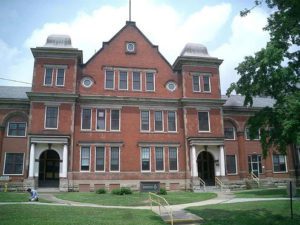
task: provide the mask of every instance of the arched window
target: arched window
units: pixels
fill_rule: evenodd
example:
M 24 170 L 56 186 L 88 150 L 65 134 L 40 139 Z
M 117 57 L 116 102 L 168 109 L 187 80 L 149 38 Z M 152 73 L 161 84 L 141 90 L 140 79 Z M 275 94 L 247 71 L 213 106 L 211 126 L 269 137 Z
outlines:
M 235 140 L 236 134 L 236 130 L 233 124 L 231 124 L 233 123 L 229 121 L 225 121 L 224 124 L 224 133 L 225 139 L 231 140 Z

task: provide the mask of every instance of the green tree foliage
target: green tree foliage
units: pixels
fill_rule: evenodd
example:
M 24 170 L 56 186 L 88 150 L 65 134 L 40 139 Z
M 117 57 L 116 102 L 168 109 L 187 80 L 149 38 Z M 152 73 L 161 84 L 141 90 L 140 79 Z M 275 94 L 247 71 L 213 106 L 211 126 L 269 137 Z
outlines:
M 300 0 L 266 0 L 264 1 L 254 1 L 255 7 L 265 3 L 271 9 L 272 13 L 269 17 L 267 25 L 264 30 L 270 33 L 270 40 L 263 49 L 255 53 L 255 56 L 248 56 L 235 68 L 240 76 L 240 78 L 236 83 L 232 83 L 227 92 L 227 96 L 234 91 L 238 94 L 245 96 L 244 105 L 248 105 L 252 106 L 254 96 L 268 96 L 274 99 L 276 102 L 272 108 L 268 107 L 262 109 L 249 119 L 248 124 L 250 132 L 250 137 L 259 129 L 261 129 L 261 140 L 264 156 L 266 156 L 270 148 L 274 147 L 284 154 L 288 145 L 293 144 L 300 144 Z M 241 16 L 246 16 L 251 10 L 246 9 L 241 12 Z

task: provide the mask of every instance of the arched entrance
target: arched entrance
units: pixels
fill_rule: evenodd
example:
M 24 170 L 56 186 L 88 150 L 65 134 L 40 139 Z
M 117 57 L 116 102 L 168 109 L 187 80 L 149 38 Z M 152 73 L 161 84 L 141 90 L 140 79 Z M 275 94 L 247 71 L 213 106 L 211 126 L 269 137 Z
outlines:
M 58 153 L 55 151 L 50 149 L 45 151 L 44 151 L 41 155 L 39 159 L 39 187 L 59 187 L 59 171 L 60 159 Z
M 208 151 L 204 151 L 199 154 L 197 159 L 198 175 L 201 179 L 205 181 L 207 185 L 215 185 L 215 172 L 214 163 L 214 159 L 211 153 L 207 152 Z

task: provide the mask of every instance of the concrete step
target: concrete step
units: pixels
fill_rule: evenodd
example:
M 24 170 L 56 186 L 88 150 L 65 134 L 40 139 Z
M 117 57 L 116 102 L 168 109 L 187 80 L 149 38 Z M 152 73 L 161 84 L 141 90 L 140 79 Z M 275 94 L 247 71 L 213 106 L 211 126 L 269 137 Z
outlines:
M 188 212 L 184 210 L 175 210 L 177 211 L 173 211 L 172 216 L 173 214 L 173 224 L 183 225 L 187 224 L 185 225 L 199 224 L 203 223 L 203 219 L 202 218 L 198 216 Z M 169 224 L 171 224 L 171 221 L 170 217 L 167 213 L 163 213 L 161 216 L 164 221 Z

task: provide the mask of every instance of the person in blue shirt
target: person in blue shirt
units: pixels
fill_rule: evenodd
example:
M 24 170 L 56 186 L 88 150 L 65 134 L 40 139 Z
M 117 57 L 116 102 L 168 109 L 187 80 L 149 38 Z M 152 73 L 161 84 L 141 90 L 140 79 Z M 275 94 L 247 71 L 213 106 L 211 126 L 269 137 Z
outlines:
M 38 201 L 38 194 L 36 190 L 29 188 L 28 187 L 27 192 L 31 194 L 30 195 L 29 201 Z

